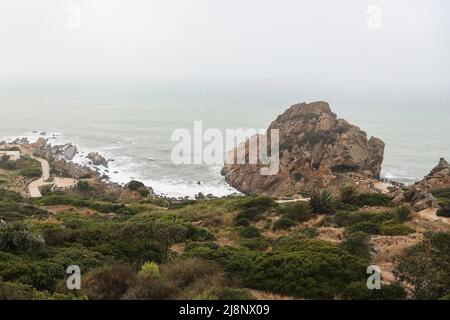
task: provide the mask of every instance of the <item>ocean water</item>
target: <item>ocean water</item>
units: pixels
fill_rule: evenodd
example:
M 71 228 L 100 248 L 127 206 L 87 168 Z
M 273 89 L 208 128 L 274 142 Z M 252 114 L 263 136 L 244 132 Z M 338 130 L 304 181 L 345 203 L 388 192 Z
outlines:
M 143 181 L 158 193 L 173 196 L 193 196 L 199 192 L 210 193 L 220 196 L 235 192 L 224 180 L 220 173 L 221 165 L 174 165 L 171 160 L 171 149 L 177 143 L 170 140 L 174 129 L 185 128 L 192 132 L 194 121 L 202 121 L 204 128 L 230 129 L 243 128 L 265 129 L 279 114 L 295 103 L 322 100 L 328 101 L 333 111 L 353 124 L 358 125 L 370 135 L 379 137 L 386 142 L 385 156 L 382 175 L 402 182 L 411 183 L 420 179 L 436 165 L 440 157 L 450 158 L 450 102 L 440 97 L 422 99 L 412 98 L 406 94 L 353 94 L 326 90 L 300 88 L 273 88 L 269 86 L 247 85 L 215 86 L 213 82 L 203 86 L 192 83 L 172 85 L 141 83 L 101 84 L 97 82 L 68 85 L 68 83 L 46 83 L 38 82 L 0 84 L 0 140 L 11 140 L 16 137 L 27 137 L 32 141 L 39 137 L 38 132 L 44 131 L 54 144 L 70 142 L 76 144 L 81 153 L 74 160 L 78 162 L 85 163 L 84 155 L 91 151 L 96 151 L 115 161 L 110 163 L 108 174 L 114 182 L 125 183 L 134 178 Z

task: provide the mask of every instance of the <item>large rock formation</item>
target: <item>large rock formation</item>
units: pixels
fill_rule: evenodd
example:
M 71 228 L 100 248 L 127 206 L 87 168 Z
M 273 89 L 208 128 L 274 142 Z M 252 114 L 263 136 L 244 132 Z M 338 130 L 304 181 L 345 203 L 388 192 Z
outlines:
M 446 188 L 450 187 L 450 164 L 443 158 L 441 158 L 438 165 L 432 169 L 430 173 L 422 180 L 416 183 L 415 186 L 421 188 L 428 190 L 433 190 L 441 188 Z
M 260 173 L 261 164 L 226 164 L 222 171 L 228 183 L 240 191 L 247 194 L 265 194 L 276 197 L 289 197 L 299 193 L 307 194 L 318 188 L 327 187 L 336 190 L 345 181 L 349 179 L 349 173 L 361 175 L 369 178 L 379 176 L 384 153 L 384 142 L 377 138 L 372 137 L 368 140 L 366 133 L 359 128 L 350 124 L 345 119 L 338 119 L 326 102 L 315 102 L 294 105 L 273 121 L 267 131 L 269 142 L 271 129 L 279 129 L 279 145 L 280 167 L 277 174 L 265 176 Z M 246 148 L 246 159 L 248 159 L 248 148 Z M 228 157 L 237 150 L 230 151 Z
M 432 208 L 437 208 L 439 207 L 437 199 L 428 191 L 416 186 L 411 186 L 404 189 L 397 189 L 387 194 L 387 196 L 391 198 L 392 203 L 395 205 L 407 204 L 410 205 L 413 210 L 417 211 L 421 211 L 425 209 Z
M 77 147 L 74 145 L 69 143 L 64 145 L 54 145 L 50 144 L 46 138 L 40 137 L 38 140 L 30 145 L 35 151 L 35 154 L 43 158 L 50 159 L 54 159 L 58 160 L 63 159 L 70 161 L 74 158 L 77 153 Z
M 75 145 L 71 144 L 67 144 L 65 147 L 64 154 L 65 159 L 70 161 L 73 160 L 73 159 L 77 153 L 77 147 Z
M 93 165 L 98 166 L 103 166 L 108 167 L 108 161 L 102 156 L 96 152 L 90 152 L 87 156 L 87 158 L 91 160 Z

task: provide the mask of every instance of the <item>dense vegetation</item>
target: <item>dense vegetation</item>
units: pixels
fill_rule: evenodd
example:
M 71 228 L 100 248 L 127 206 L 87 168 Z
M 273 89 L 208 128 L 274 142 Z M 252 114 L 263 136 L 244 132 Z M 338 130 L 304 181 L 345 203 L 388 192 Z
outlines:
M 19 160 L 15 161 L 9 160 L 9 156 L 0 156 L 0 169 L 16 171 L 21 175 L 28 178 L 36 178 L 41 176 L 42 172 L 40 163 L 36 160 L 35 160 L 28 156 L 22 156 Z
M 438 200 L 441 207 L 438 211 L 437 214 L 439 216 L 446 217 L 450 217 L 450 188 L 444 188 L 446 189 L 442 189 L 434 191 L 433 194 Z
M 367 275 L 366 270 L 371 263 L 372 249 L 369 238 L 374 235 L 406 235 L 416 231 L 405 224 L 411 217 L 411 209 L 407 207 L 392 208 L 384 196 L 372 194 L 359 194 L 350 187 L 342 188 L 340 197 L 336 197 L 325 191 L 317 192 L 310 203 L 296 202 L 279 204 L 267 196 L 232 197 L 207 200 L 174 202 L 167 199 L 152 199 L 143 194 L 141 198 L 119 199 L 110 195 L 98 194 L 93 186 L 86 184 L 76 190 L 64 193 L 49 192 L 38 200 L 27 199 L 13 192 L 0 189 L 0 218 L 4 221 L 0 226 L 0 299 L 255 299 L 259 291 L 296 298 L 313 299 L 404 299 L 407 295 L 403 281 L 413 286 L 412 295 L 417 298 L 442 298 L 450 293 L 450 284 L 447 278 L 450 253 L 450 235 L 445 233 L 432 233 L 401 257 L 396 272 L 398 282 L 383 285 L 382 290 L 368 290 L 366 286 Z M 66 288 L 67 268 L 71 265 L 78 265 L 82 272 L 82 289 L 70 291 Z M 320 239 L 321 227 L 344 229 L 344 238 L 336 243 Z M 385 206 L 384 212 L 360 211 L 366 205 Z M 133 192 L 144 187 L 136 181 L 127 186 Z

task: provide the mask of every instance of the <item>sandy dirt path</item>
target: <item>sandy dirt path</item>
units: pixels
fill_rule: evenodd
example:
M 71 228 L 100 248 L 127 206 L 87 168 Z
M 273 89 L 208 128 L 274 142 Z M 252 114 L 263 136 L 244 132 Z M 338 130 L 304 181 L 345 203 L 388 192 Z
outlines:
M 42 197 L 42 195 L 39 190 L 39 186 L 40 187 L 50 183 L 46 182 L 50 177 L 50 167 L 48 161 L 44 159 L 38 158 L 34 156 L 30 156 L 34 159 L 40 162 L 42 170 L 42 176 L 38 179 L 30 183 L 29 188 L 29 192 L 31 197 L 34 198 L 38 197 Z
M 298 198 L 298 199 L 282 200 L 276 200 L 276 203 L 282 204 L 283 203 L 301 202 L 309 202 L 310 200 L 310 198 Z
M 39 188 L 45 185 L 53 184 L 59 188 L 69 188 L 76 185 L 76 180 L 71 178 L 65 178 L 57 177 L 52 181 L 47 181 L 50 177 L 50 167 L 48 161 L 31 155 L 32 158 L 40 162 L 42 169 L 42 176 L 38 179 L 30 183 L 29 188 L 30 197 L 34 198 L 43 197 L 39 189 Z
M 429 221 L 437 221 L 442 222 L 446 224 L 450 225 L 450 218 L 442 217 L 436 215 L 436 214 L 438 210 L 437 208 L 431 208 L 420 211 L 418 214 L 420 217 Z

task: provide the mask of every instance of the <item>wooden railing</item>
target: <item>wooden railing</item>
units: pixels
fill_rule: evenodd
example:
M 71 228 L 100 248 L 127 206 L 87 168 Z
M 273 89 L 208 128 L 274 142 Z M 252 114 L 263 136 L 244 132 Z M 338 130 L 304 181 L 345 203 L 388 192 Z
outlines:
M 347 173 L 346 175 L 351 178 L 360 182 L 368 182 L 368 187 L 373 191 L 378 193 L 382 193 L 381 189 L 376 187 L 368 178 L 357 175 L 351 173 Z M 396 188 L 404 188 L 407 186 L 403 183 L 397 182 L 389 179 L 387 178 L 380 177 L 376 177 L 374 178 L 380 182 L 387 183 L 391 185 Z
M 69 186 L 62 187 L 58 187 L 54 185 L 52 188 L 52 191 L 66 191 L 74 189 L 77 187 L 77 183 L 74 184 Z
M 404 188 L 407 186 L 403 183 L 399 183 L 401 182 L 394 181 L 390 179 L 381 177 L 377 177 L 377 181 L 378 180 L 382 182 L 388 183 L 396 187 L 400 188 Z
M 368 187 L 373 191 L 378 193 L 382 193 L 382 190 L 374 186 L 372 182 L 369 182 Z
M 367 180 L 367 178 L 356 175 L 351 173 L 347 173 L 346 175 L 351 178 L 355 180 L 357 180 L 361 182 L 366 182 Z

